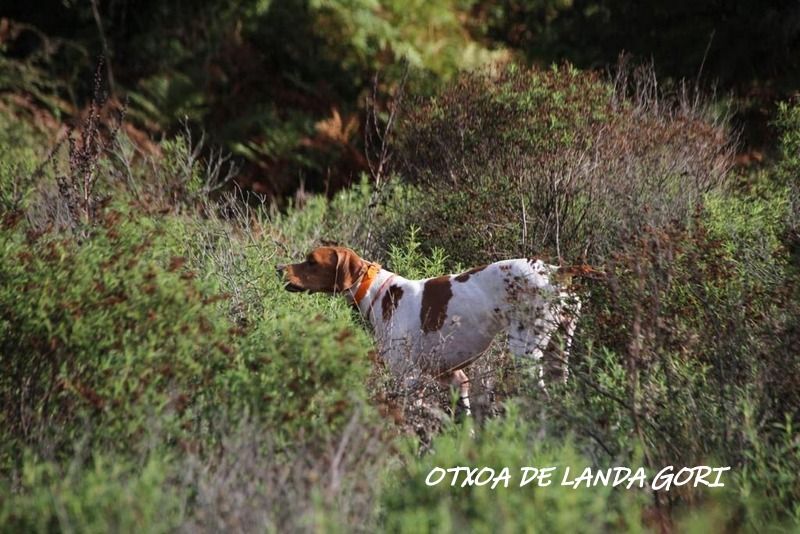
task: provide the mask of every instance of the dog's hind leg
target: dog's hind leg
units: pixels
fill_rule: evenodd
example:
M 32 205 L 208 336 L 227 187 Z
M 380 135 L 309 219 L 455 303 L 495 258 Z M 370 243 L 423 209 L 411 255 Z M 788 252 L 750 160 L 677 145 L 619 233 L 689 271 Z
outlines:
M 441 377 L 440 380 L 443 383 L 449 383 L 450 386 L 458 390 L 459 398 L 457 405 L 457 410 L 461 410 L 462 413 L 467 416 L 471 416 L 471 409 L 469 395 L 469 379 L 465 372 L 459 369 L 452 372 Z

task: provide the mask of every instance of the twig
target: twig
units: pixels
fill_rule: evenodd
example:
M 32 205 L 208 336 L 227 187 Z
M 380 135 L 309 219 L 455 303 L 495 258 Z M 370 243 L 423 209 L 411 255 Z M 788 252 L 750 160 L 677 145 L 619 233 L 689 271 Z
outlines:
M 112 97 L 115 93 L 115 83 L 111 63 L 111 58 L 110 49 L 105 34 L 100 13 L 97 4 L 97 0 L 91 0 L 91 3 L 93 15 L 98 31 L 105 58 L 109 86 Z
M 341 479 L 340 466 L 344 455 L 351 437 L 355 430 L 360 415 L 358 410 L 355 410 L 346 427 L 341 438 L 331 463 L 330 471 L 331 477 L 330 488 L 333 493 L 337 493 L 341 485 Z

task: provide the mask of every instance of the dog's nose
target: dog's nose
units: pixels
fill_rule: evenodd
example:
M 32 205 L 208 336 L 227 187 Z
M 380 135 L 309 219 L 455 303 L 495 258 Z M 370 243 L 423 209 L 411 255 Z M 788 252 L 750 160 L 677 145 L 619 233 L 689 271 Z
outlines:
M 279 279 L 283 279 L 284 277 L 284 272 L 286 268 L 286 265 L 280 264 L 276 266 L 277 276 L 278 274 Z

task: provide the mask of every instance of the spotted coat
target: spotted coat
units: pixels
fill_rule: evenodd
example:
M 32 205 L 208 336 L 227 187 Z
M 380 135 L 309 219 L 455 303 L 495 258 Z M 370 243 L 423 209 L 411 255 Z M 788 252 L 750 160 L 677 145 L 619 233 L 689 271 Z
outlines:
M 463 369 L 482 355 L 498 335 L 505 334 L 509 350 L 534 374 L 542 387 L 545 370 L 541 363 L 545 352 L 557 354 L 548 367 L 549 374 L 566 380 L 566 360 L 581 308 L 581 300 L 568 289 L 564 269 L 537 260 L 521 259 L 504 260 L 458 274 L 413 281 L 381 268 L 373 276 L 364 294 L 356 298 L 366 274 L 365 265 L 375 265 L 360 259 L 352 250 L 336 247 L 323 247 L 314 251 L 305 263 L 279 267 L 282 276 L 286 276 L 288 290 L 328 290 L 310 286 L 309 280 L 335 280 L 337 285 L 343 280 L 342 287 L 329 290 L 343 293 L 372 325 L 381 356 L 393 372 L 400 376 L 413 377 L 424 371 L 459 386 L 462 401 L 469 412 L 468 381 Z M 335 273 L 322 273 L 326 263 Z
M 414 373 L 420 371 L 441 374 L 464 368 L 483 354 L 497 335 L 506 333 L 509 350 L 517 357 L 534 364 L 540 361 L 551 343 L 554 334 L 562 333 L 561 348 L 568 350 L 574 333 L 581 304 L 579 298 L 554 282 L 552 276 L 558 269 L 539 260 L 513 259 L 490 264 L 458 275 L 449 275 L 421 280 L 410 280 L 382 268 L 358 306 L 362 315 L 371 323 L 383 358 L 395 373 Z M 541 375 L 543 370 L 535 367 L 535 372 Z

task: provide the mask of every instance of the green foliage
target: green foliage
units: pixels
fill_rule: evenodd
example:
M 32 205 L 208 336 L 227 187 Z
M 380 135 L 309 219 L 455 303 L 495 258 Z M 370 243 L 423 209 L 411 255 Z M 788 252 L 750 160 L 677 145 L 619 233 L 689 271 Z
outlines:
M 746 406 L 742 413 L 744 417 L 742 423 L 748 446 L 746 453 L 747 460 L 738 478 L 739 493 L 738 500 L 741 507 L 745 509 L 749 523 L 755 531 L 766 529 L 773 525 L 797 526 L 800 522 L 800 506 L 797 499 L 800 494 L 800 478 L 797 474 L 797 467 L 800 463 L 800 445 L 792 418 L 788 413 L 783 422 L 773 422 L 770 428 L 764 429 L 754 420 L 755 412 L 752 406 Z
M 790 187 L 790 199 L 793 216 L 792 223 L 795 234 L 795 241 L 800 243 L 800 235 L 797 231 L 800 227 L 800 103 L 796 102 L 780 102 L 776 121 L 776 125 L 781 135 L 780 148 L 782 157 L 778 169 L 778 178 Z
M 415 106 L 399 137 L 405 183 L 385 183 L 375 192 L 366 178 L 329 199 L 301 193 L 292 208 L 280 212 L 251 194 L 224 192 L 226 160 L 203 150 L 186 135 L 160 142 L 158 156 L 148 158 L 123 137 L 91 160 L 98 185 L 97 212 L 76 231 L 59 230 L 58 215 L 64 204 L 49 170 L 30 180 L 43 155 L 37 132 L 0 113 L 0 210 L 0 463 L 0 530 L 353 530 L 515 530 L 792 529 L 799 520 L 798 375 L 798 274 L 793 255 L 795 108 L 782 109 L 785 155 L 778 167 L 766 167 L 736 193 L 722 188 L 728 161 L 724 132 L 698 108 L 670 108 L 570 67 L 528 72 L 511 67 L 495 76 L 479 74 L 459 79 L 440 95 Z M 408 277 L 434 276 L 474 261 L 540 251 L 577 258 L 590 237 L 590 258 L 609 273 L 608 280 L 580 286 L 584 307 L 570 358 L 570 381 L 549 388 L 549 398 L 519 389 L 508 355 L 493 354 L 470 367 L 476 409 L 486 403 L 486 417 L 458 427 L 439 415 L 450 398 L 443 389 L 426 420 L 407 420 L 432 400 L 392 396 L 378 366 L 372 373 L 370 335 L 342 299 L 285 292 L 274 265 L 296 260 L 327 239 L 350 246 Z M 664 494 L 604 488 L 511 488 L 427 486 L 424 481 L 432 466 L 508 466 L 516 476 L 524 465 L 572 467 L 695 465 L 732 465 L 726 491 L 707 493 L 690 487 Z M 370 27 L 368 2 L 318 3 L 307 9 L 338 21 L 349 7 L 363 12 L 365 28 L 343 28 L 345 48 L 362 46 L 389 26 Z M 293 144 L 292 133 L 258 142 L 274 155 Z M 273 2 L 250 3 L 254 20 L 276 8 Z M 291 114 L 274 113 L 275 126 Z
M 2 238 L 4 255 L 18 260 L 4 265 L 3 324 L 3 363 L 10 371 L 1 384 L 3 403 L 10 407 L 16 398 L 30 399 L 16 411 L 4 410 L 4 424 L 23 440 L 32 439 L 32 433 L 56 430 L 66 440 L 77 439 L 82 417 L 91 417 L 104 435 L 129 437 L 147 429 L 149 414 L 166 415 L 170 434 L 188 409 L 209 393 L 202 386 L 203 370 L 211 371 L 224 361 L 225 326 L 218 313 L 206 309 L 206 295 L 192 280 L 191 272 L 180 272 L 181 259 L 172 260 L 151 221 L 120 222 L 124 214 L 110 212 L 105 227 L 82 245 L 46 236 L 27 242 L 19 232 L 5 232 Z M 23 349 L 31 356 L 23 360 L 13 355 Z M 13 298 L 20 287 L 25 298 Z
M 20 467 L 19 487 L 13 490 L 3 481 L 0 485 L 4 498 L 0 503 L 0 532 L 65 532 L 78 530 L 93 533 L 133 531 L 141 529 L 150 532 L 171 532 L 180 525 L 183 501 L 167 483 L 167 474 L 171 472 L 169 458 L 149 457 L 140 464 L 123 457 L 95 455 L 90 465 L 78 469 L 76 464 L 66 466 L 51 462 L 38 462 L 28 455 Z
M 510 64 L 496 73 L 465 74 L 435 97 L 418 101 L 401 121 L 396 148 L 399 155 L 398 172 L 402 178 L 420 187 L 421 195 L 396 222 L 402 227 L 417 223 L 424 243 L 446 249 L 452 260 L 471 264 L 510 257 L 543 256 L 573 261 L 580 257 L 604 258 L 642 228 L 662 225 L 674 219 L 685 222 L 705 193 L 724 182 L 730 161 L 730 146 L 723 127 L 709 119 L 703 107 L 683 94 L 671 99 L 659 94 L 651 71 L 637 70 L 629 79 L 624 72 L 612 84 L 595 75 L 566 66 L 543 70 L 528 70 Z M 387 224 L 386 235 L 396 236 L 398 230 Z
M 393 271 L 397 272 L 410 279 L 419 279 L 438 276 L 445 272 L 445 265 L 447 258 L 443 249 L 434 247 L 430 256 L 423 255 L 421 249 L 422 245 L 418 239 L 419 228 L 410 226 L 406 239 L 402 245 L 392 245 L 389 254 L 389 263 Z
M 127 439 L 151 431 L 155 419 L 163 436 L 179 440 L 212 421 L 219 410 L 244 409 L 278 425 L 275 440 L 287 438 L 303 427 L 308 439 L 335 431 L 354 404 L 366 397 L 359 385 L 365 368 L 361 360 L 368 347 L 365 334 L 353 331 L 348 313 L 341 308 L 330 321 L 332 305 L 319 299 L 301 300 L 282 291 L 271 262 L 265 262 L 263 246 L 239 252 L 239 260 L 251 268 L 248 274 L 258 280 L 255 290 L 262 299 L 262 315 L 245 317 L 250 326 L 233 324 L 221 303 L 231 298 L 215 283 L 191 269 L 181 251 L 191 246 L 210 246 L 185 232 L 193 227 L 111 209 L 89 239 L 80 243 L 49 235 L 35 237 L 7 228 L 2 235 L 3 256 L 17 261 L 2 264 L 1 332 L 4 373 L 0 386 L 3 402 L 3 427 L 11 430 L 4 435 L 4 469 L 9 469 L 13 451 L 24 441 L 52 440 L 61 446 L 81 437 L 87 421 L 95 438 L 111 447 L 127 447 Z
M 754 291 L 758 285 L 773 285 L 779 283 L 783 275 L 781 259 L 784 253 L 782 240 L 784 227 L 789 217 L 789 190 L 785 188 L 776 188 L 764 194 L 765 198 L 740 198 L 733 196 L 710 195 L 706 201 L 708 229 L 712 238 L 719 239 L 725 251 L 726 260 L 735 265 L 740 279 L 748 285 L 744 290 L 748 292 Z
M 163 143 L 161 160 L 144 163 L 153 172 L 149 185 L 131 181 L 142 169 L 122 167 L 130 180 L 103 187 L 117 198 L 106 205 L 81 237 L 31 227 L 24 217 L 4 218 L 0 233 L 4 261 L 0 273 L 0 362 L 6 371 L 0 381 L 0 481 L 2 525 L 8 529 L 102 531 L 137 528 L 167 532 L 223 505 L 213 502 L 185 511 L 192 494 L 209 495 L 228 482 L 223 466 L 216 465 L 216 453 L 244 421 L 257 432 L 255 452 L 237 453 L 237 462 L 255 462 L 244 485 L 261 476 L 264 483 L 247 491 L 248 499 L 265 499 L 270 520 L 299 525 L 313 496 L 310 488 L 292 498 L 269 489 L 287 464 L 320 466 L 338 436 L 357 421 L 359 437 L 366 425 L 374 425 L 373 412 L 366 404 L 369 339 L 343 301 L 287 293 L 275 274 L 275 264 L 296 258 L 297 252 L 279 249 L 279 240 L 296 241 L 298 248 L 312 243 L 324 226 L 354 219 L 369 199 L 369 189 L 347 191 L 330 203 L 314 198 L 308 208 L 270 217 L 223 197 L 219 203 L 201 199 L 213 174 L 184 137 Z M 120 170 L 103 155 L 97 169 L 102 182 Z M 181 477 L 196 462 L 211 467 L 188 482 Z M 54 201 L 39 191 L 26 189 L 36 205 Z M 347 510 L 329 514 L 332 522 L 346 520 Z M 220 212 L 238 217 L 235 221 L 218 219 Z M 282 513 L 279 498 L 291 503 Z M 347 466 L 350 454 L 339 453 Z M 319 504 L 326 511 L 334 504 Z
M 741 510 L 748 527 L 757 531 L 772 523 L 796 518 L 795 502 L 798 490 L 796 445 L 785 433 L 797 418 L 797 370 L 796 351 L 781 340 L 782 334 L 793 336 L 798 310 L 785 285 L 794 283 L 783 243 L 788 218 L 785 188 L 765 198 L 743 198 L 713 194 L 689 226 L 648 231 L 615 254 L 608 284 L 594 287 L 582 315 L 580 345 L 573 353 L 571 369 L 575 382 L 559 393 L 572 422 L 567 428 L 586 428 L 600 454 L 626 454 L 634 435 L 650 465 L 696 465 L 710 461 L 733 466 L 738 494 L 731 494 L 724 507 Z
M 775 122 L 781 134 L 780 142 L 783 159 L 783 166 L 788 165 L 794 168 L 798 165 L 797 160 L 800 156 L 800 106 L 795 102 L 782 102 L 779 104 L 777 117 Z
M 34 171 L 38 160 L 40 156 L 34 148 L 41 140 L 30 124 L 8 114 L 0 111 L 0 214 L 8 215 L 25 207 L 28 198 L 30 194 L 31 185 L 28 179 Z
M 305 306 L 292 306 L 287 302 L 282 306 L 283 311 L 275 316 L 268 314 L 260 325 L 250 333 L 242 344 L 241 365 L 217 376 L 217 384 L 235 398 L 231 402 L 258 408 L 260 415 L 271 421 L 282 422 L 281 431 L 293 436 L 302 429 L 314 430 L 308 439 L 317 439 L 319 434 L 327 436 L 339 430 L 351 415 L 352 407 L 365 399 L 363 385 L 367 370 L 364 360 L 367 346 L 363 332 L 354 332 L 348 323 L 350 313 L 346 310 L 316 315 L 309 321 L 303 311 L 313 311 Z M 318 302 L 317 307 L 329 310 Z
M 314 0 L 309 4 L 319 15 L 321 25 L 328 30 L 325 34 L 331 46 L 331 54 L 341 52 L 342 45 L 347 46 L 343 63 L 345 67 L 357 66 L 361 72 L 370 72 L 382 67 L 379 52 L 390 49 L 397 59 L 402 59 L 415 68 L 428 70 L 448 78 L 462 69 L 473 68 L 485 62 L 490 56 L 489 52 L 465 35 L 459 16 L 465 14 L 474 2 L 459 0 L 422 1 L 404 2 L 393 0 L 379 2 L 375 0 Z M 420 20 L 430 21 L 430 26 L 424 29 L 416 23 Z
M 473 437 L 464 429 L 453 428 L 434 439 L 433 452 L 418 459 L 411 459 L 393 475 L 390 484 L 395 489 L 384 496 L 384 526 L 393 532 L 454 532 L 466 529 L 478 532 L 500 531 L 505 532 L 538 532 L 569 531 L 582 532 L 609 529 L 641 532 L 641 514 L 648 499 L 644 493 L 597 486 L 589 490 L 560 485 L 565 468 L 570 468 L 573 479 L 591 463 L 579 453 L 569 440 L 556 444 L 536 436 L 536 425 L 526 421 L 526 414 L 508 404 L 506 417 L 490 421 Z M 466 476 L 462 473 L 453 487 L 451 473 L 438 485 L 428 486 L 425 480 L 434 467 L 447 469 L 456 466 L 489 467 L 499 476 L 504 466 L 509 468 L 510 479 L 507 489 L 501 481 L 493 490 L 491 484 L 460 487 Z M 555 466 L 548 487 L 537 487 L 536 481 L 520 488 L 522 466 L 539 468 Z

